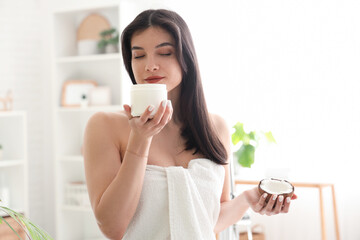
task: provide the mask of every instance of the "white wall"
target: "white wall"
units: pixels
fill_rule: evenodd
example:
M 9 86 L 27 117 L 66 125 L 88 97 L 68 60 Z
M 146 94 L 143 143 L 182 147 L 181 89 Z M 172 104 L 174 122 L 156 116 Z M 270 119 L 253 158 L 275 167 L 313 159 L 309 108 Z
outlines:
M 243 88 L 237 104 L 241 112 L 238 116 L 253 125 L 271 129 L 278 141 L 276 156 L 272 158 L 276 166 L 284 165 L 291 169 L 290 178 L 294 181 L 332 182 L 336 184 L 342 238 L 347 239 L 360 239 L 360 232 L 354 224 L 360 220 L 360 210 L 351 199 L 358 199 L 360 194 L 351 190 L 349 185 L 357 174 L 357 162 L 360 158 L 359 150 L 360 116 L 360 88 L 358 67 L 360 62 L 359 47 L 360 38 L 359 17 L 360 4 L 356 1 L 239 1 L 236 5 L 238 12 L 237 26 L 238 66 L 238 79 L 241 83 L 237 89 Z M 271 218 L 256 217 L 256 221 L 262 222 L 267 225 L 267 230 L 274 239 L 319 239 L 319 218 L 318 195 L 316 191 L 298 189 L 299 199 L 293 206 L 292 214 Z M 326 210 L 329 239 L 334 239 L 331 205 L 327 204 Z M 269 166 L 269 158 L 261 159 L 263 165 Z M 285 231 L 275 231 L 281 225 Z M 326 199 L 329 200 L 330 195 L 326 193 Z

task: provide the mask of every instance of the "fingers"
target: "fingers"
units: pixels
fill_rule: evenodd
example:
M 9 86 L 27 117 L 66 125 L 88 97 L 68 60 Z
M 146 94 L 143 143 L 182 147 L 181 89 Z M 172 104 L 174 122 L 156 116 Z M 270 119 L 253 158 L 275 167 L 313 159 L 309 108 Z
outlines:
M 269 215 L 273 215 L 273 213 L 272 212 L 276 202 L 277 197 L 276 193 L 275 195 L 271 195 L 271 196 L 268 202 L 264 208 L 260 211 L 260 214 L 265 214 L 271 216 Z
M 140 117 L 140 121 L 143 125 L 144 124 L 151 118 L 151 113 L 153 112 L 154 108 L 153 104 L 152 106 L 151 104 L 146 110 Z
M 291 200 L 290 196 L 289 198 L 288 196 L 285 200 L 283 195 L 280 195 L 279 197 L 276 195 L 272 195 L 270 199 L 264 208 L 260 210 L 260 214 L 264 215 L 264 214 L 269 216 L 281 213 L 288 213 L 289 211 Z
M 133 117 L 131 114 L 131 107 L 129 105 L 125 104 L 124 103 L 123 107 L 128 118 L 128 119 L 132 119 Z
M 282 195 L 280 195 L 277 200 L 273 211 L 274 214 L 278 214 L 282 211 L 284 196 Z
M 169 101 L 166 100 L 162 101 L 156 113 L 150 123 L 154 127 L 163 127 L 167 124 L 171 117 L 173 111 L 171 103 L 170 99 Z
M 158 125 L 160 122 L 163 116 L 167 106 L 167 101 L 165 100 L 163 101 L 162 101 L 157 111 L 152 120 L 153 125 Z
M 173 111 L 171 101 L 169 101 L 171 100 L 167 101 L 167 106 L 165 110 L 164 114 L 160 122 L 161 127 L 162 126 L 165 126 L 171 119 Z
M 160 132 L 163 128 L 171 119 L 173 111 L 170 99 L 169 101 L 165 100 L 159 106 L 158 110 L 155 110 L 155 106 L 151 105 L 146 109 L 140 117 L 133 117 L 131 114 L 131 107 L 128 105 L 124 105 L 125 112 L 129 119 L 130 125 L 135 134 L 137 134 L 143 137 L 150 137 L 155 135 Z M 154 111 L 156 112 L 154 116 Z
M 267 193 L 264 193 L 260 198 L 256 205 L 255 205 L 253 209 L 254 209 L 255 212 L 259 212 L 261 215 L 261 210 L 264 208 L 266 199 L 268 195 Z
M 287 197 L 285 201 L 284 205 L 281 212 L 284 213 L 288 213 L 290 206 L 291 201 L 290 197 Z

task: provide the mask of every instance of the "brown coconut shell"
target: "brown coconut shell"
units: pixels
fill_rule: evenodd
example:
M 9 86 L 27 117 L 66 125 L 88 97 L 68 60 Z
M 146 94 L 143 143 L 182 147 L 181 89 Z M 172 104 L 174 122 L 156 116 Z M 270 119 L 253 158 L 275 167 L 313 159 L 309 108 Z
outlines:
M 284 181 L 291 185 L 292 189 L 293 190 L 289 193 L 285 193 L 281 194 L 282 193 L 277 194 L 278 196 L 283 195 L 285 200 L 288 197 L 292 198 L 291 197 L 293 196 L 295 188 L 294 187 L 289 181 L 282 179 L 271 178 L 267 178 L 262 180 L 261 180 L 258 185 L 258 189 L 261 195 L 264 195 L 262 194 L 267 193 L 268 195 L 265 201 L 268 202 L 273 194 L 273 193 L 266 192 L 265 190 L 261 188 L 261 185 L 264 180 L 279 181 Z

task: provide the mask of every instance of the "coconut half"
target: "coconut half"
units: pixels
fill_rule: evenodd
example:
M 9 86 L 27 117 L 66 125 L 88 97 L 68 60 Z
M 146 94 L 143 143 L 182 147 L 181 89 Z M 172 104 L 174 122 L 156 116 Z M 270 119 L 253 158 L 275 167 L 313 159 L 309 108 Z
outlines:
M 294 186 L 289 182 L 283 179 L 268 178 L 260 181 L 258 188 L 261 195 L 265 193 L 269 194 L 268 195 L 266 199 L 266 202 L 270 199 L 271 195 L 279 195 L 277 196 L 283 195 L 285 200 L 288 197 L 292 197 L 292 196 L 294 192 Z

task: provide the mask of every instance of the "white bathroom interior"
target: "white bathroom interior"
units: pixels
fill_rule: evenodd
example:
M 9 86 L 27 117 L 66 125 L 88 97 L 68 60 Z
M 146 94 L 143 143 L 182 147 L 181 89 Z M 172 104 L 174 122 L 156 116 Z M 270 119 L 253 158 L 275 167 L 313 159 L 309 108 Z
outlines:
M 249 210 L 250 225 L 261 236 L 271 240 L 335 239 L 360 240 L 360 209 L 356 178 L 359 174 L 360 147 L 360 26 L 360 2 L 352 0 L 256 1 L 232 0 L 215 1 L 165 0 L 0 0 L 0 192 L 1 204 L 18 209 L 57 240 L 103 239 L 96 225 L 87 197 L 84 183 L 83 160 L 81 153 L 82 136 L 87 119 L 97 111 L 120 111 L 123 103 L 129 103 L 130 80 L 123 65 L 121 55 L 116 49 L 101 50 L 90 47 L 91 43 L 79 44 L 80 25 L 85 18 L 95 13 L 105 18 L 110 26 L 120 33 L 124 28 L 140 11 L 150 8 L 164 8 L 176 11 L 185 19 L 191 31 L 198 57 L 205 94 L 209 110 L 224 117 L 231 129 L 238 122 L 243 123 L 246 131 L 271 131 L 277 143 L 260 142 L 255 155 L 255 163 L 249 168 L 243 168 L 234 160 L 235 178 L 241 182 L 252 181 L 257 182 L 266 177 L 281 177 L 298 184 L 295 190 L 298 198 L 291 203 L 290 213 L 264 217 Z M 75 102 L 76 108 L 70 94 L 76 92 L 76 81 L 88 82 L 83 87 L 92 87 L 95 80 L 97 88 L 98 105 L 91 107 L 87 101 Z M 237 184 L 235 194 L 254 186 L 250 184 Z M 230 239 L 229 232 L 222 232 L 217 239 Z M 237 227 L 241 232 L 246 230 L 246 224 L 240 222 Z M 75 200 L 68 195 L 75 191 L 81 192 Z M 71 81 L 73 85 L 66 85 L 65 81 Z

